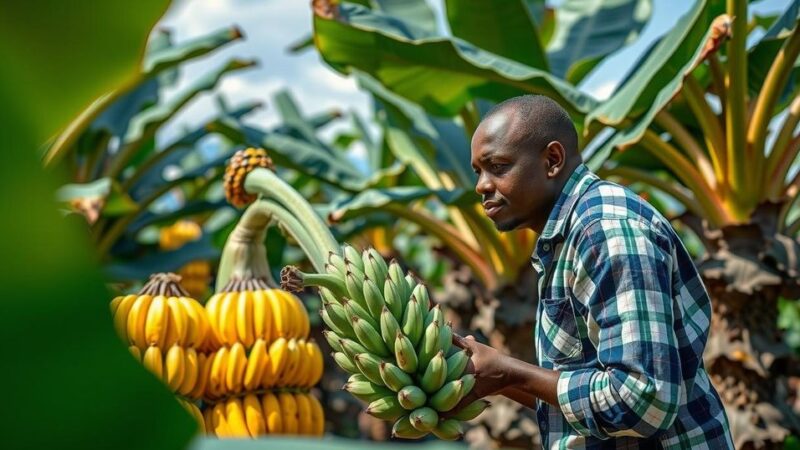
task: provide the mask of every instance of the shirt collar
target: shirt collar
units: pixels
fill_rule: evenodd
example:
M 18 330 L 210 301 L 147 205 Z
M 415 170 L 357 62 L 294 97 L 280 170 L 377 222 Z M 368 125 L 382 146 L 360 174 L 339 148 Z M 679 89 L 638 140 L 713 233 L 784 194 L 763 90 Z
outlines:
M 565 238 L 567 224 L 577 201 L 593 182 L 599 178 L 589 170 L 585 164 L 580 164 L 573 172 L 567 182 L 564 186 L 554 206 L 549 215 L 542 233 L 539 238 L 539 242 L 547 242 Z

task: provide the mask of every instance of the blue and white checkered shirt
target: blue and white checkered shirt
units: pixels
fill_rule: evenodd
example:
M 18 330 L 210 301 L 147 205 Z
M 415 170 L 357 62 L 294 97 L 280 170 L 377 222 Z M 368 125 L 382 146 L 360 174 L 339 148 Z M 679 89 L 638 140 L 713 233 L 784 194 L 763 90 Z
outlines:
M 702 356 L 708 335 L 711 311 L 710 300 L 691 258 L 667 220 L 630 189 L 602 180 L 581 164 L 570 177 L 550 215 L 531 259 L 539 277 L 539 304 L 535 337 L 538 362 L 541 367 L 561 371 L 557 387 L 559 409 L 539 400 L 537 413 L 544 449 L 733 449 L 729 426 L 721 401 L 703 366 Z

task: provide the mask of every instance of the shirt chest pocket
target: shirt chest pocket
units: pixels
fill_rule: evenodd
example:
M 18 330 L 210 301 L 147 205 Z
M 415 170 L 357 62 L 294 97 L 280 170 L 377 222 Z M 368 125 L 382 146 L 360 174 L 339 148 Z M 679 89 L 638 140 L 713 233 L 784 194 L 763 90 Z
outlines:
M 540 300 L 542 305 L 541 323 L 539 327 L 540 336 L 539 337 L 541 350 L 546 358 L 556 364 L 564 364 L 582 359 L 582 345 L 579 337 L 577 324 L 572 303 L 569 297 L 562 298 L 545 298 Z

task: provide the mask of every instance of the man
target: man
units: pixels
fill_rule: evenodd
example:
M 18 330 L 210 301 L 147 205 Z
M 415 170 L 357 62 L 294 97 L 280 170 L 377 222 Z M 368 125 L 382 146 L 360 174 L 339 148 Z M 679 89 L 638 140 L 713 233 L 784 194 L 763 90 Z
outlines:
M 598 179 L 581 161 L 576 131 L 567 113 L 553 101 L 540 95 L 513 98 L 494 108 L 478 126 L 472 140 L 472 165 L 478 176 L 476 191 L 482 196 L 485 212 L 501 232 L 528 227 L 540 235 L 531 261 L 539 276 L 539 300 L 535 338 L 538 366 L 516 360 L 472 339 L 455 336 L 455 345 L 472 350 L 471 367 L 478 383 L 460 406 L 487 395 L 501 394 L 536 410 L 544 448 L 633 449 L 733 449 L 729 426 L 718 394 L 710 383 L 702 361 L 711 312 L 709 298 L 691 258 L 667 220 L 641 198 L 622 186 Z

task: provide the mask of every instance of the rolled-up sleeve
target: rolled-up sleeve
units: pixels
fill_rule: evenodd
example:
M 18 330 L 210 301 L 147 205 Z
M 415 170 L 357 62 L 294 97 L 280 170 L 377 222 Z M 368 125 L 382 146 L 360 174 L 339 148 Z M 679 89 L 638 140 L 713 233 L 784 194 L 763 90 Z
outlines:
M 673 326 L 674 320 L 672 285 L 673 244 L 665 235 L 640 222 L 624 219 L 600 219 L 586 227 L 577 243 L 572 288 L 577 300 L 585 306 L 590 337 L 596 335 L 598 367 L 561 372 L 557 387 L 559 405 L 567 421 L 579 434 L 603 439 L 618 436 L 650 437 L 668 429 L 674 421 L 684 394 L 679 355 Z

